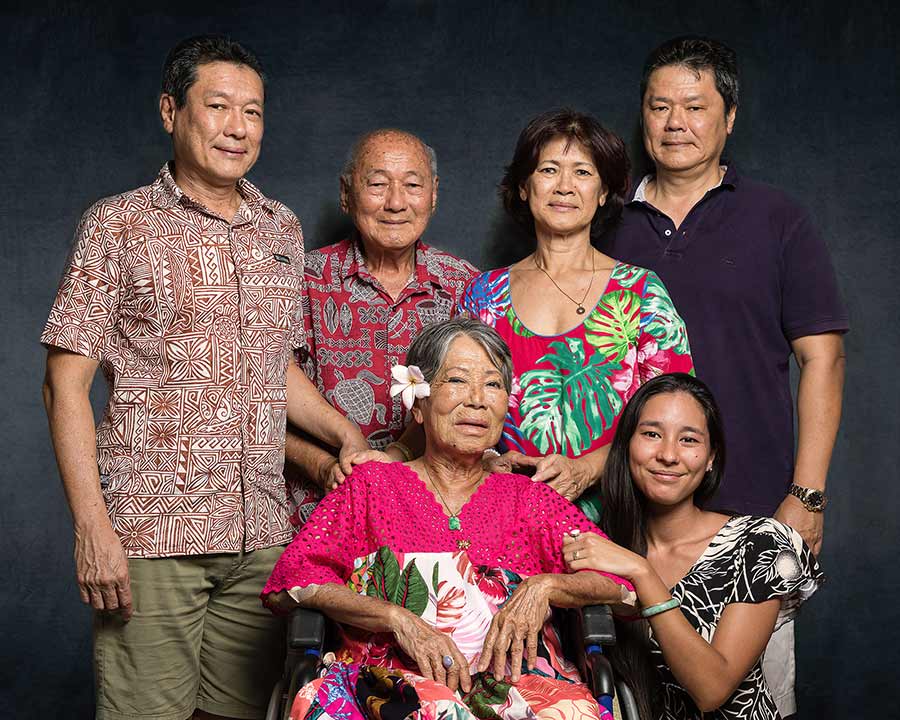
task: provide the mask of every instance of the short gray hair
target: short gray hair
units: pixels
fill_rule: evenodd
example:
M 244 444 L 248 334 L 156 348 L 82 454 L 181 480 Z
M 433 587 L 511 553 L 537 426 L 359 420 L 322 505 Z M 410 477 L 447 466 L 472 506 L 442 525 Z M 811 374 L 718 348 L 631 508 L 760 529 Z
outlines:
M 418 366 L 428 382 L 432 382 L 445 359 L 451 343 L 462 334 L 468 337 L 478 344 L 486 353 L 496 369 L 500 372 L 506 392 L 511 393 L 513 371 L 511 354 L 508 346 L 496 330 L 477 319 L 462 316 L 426 326 L 413 342 L 407 354 L 407 364 Z
M 437 158 L 435 150 L 415 135 L 407 131 L 393 128 L 383 128 L 368 132 L 358 138 L 351 148 L 348 154 L 340 176 L 343 181 L 349 185 L 363 149 L 367 143 L 375 137 L 389 135 L 396 135 L 408 138 L 418 143 L 427 156 L 433 179 L 438 177 L 437 170 Z

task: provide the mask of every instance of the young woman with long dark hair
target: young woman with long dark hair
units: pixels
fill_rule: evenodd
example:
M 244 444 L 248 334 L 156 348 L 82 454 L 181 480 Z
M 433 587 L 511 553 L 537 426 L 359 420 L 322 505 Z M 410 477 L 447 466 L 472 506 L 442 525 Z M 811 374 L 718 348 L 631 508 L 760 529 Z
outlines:
M 610 540 L 588 532 L 566 540 L 564 554 L 570 570 L 594 569 L 614 573 L 633 581 L 641 610 L 635 618 L 617 623 L 622 641 L 613 658 L 614 666 L 634 686 L 644 720 L 656 718 L 779 718 L 763 677 L 759 659 L 776 625 L 791 615 L 824 579 L 813 556 L 794 529 L 769 518 L 730 515 L 704 509 L 720 483 L 725 467 L 725 445 L 720 414 L 708 387 L 692 376 L 677 373 L 656 377 L 640 387 L 620 417 L 601 484 L 603 503 L 602 525 Z

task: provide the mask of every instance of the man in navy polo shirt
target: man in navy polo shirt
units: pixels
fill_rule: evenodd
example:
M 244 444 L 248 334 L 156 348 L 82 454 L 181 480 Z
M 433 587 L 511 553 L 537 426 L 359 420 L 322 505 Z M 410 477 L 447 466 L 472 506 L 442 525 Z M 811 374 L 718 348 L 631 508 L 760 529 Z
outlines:
M 816 554 L 821 549 L 826 476 L 840 419 L 844 366 L 842 335 L 849 328 L 828 251 L 806 211 L 781 191 L 743 177 L 721 157 L 728 136 L 733 130 L 738 104 L 738 82 L 735 52 L 717 41 L 701 38 L 676 38 L 653 50 L 645 65 L 641 84 L 643 141 L 656 170 L 639 183 L 625 208 L 621 225 L 602 249 L 613 257 L 654 270 L 662 278 L 687 325 L 697 376 L 709 384 L 723 412 L 728 450 L 726 475 L 714 505 L 744 514 L 772 516 L 794 527 Z M 783 716 L 793 713 L 793 659 L 769 648 L 765 659 L 777 657 L 777 668 L 767 667 L 767 678 Z M 792 353 L 801 371 L 797 401 L 798 441 L 795 456 L 789 362 Z M 780 690 L 770 670 L 791 680 Z

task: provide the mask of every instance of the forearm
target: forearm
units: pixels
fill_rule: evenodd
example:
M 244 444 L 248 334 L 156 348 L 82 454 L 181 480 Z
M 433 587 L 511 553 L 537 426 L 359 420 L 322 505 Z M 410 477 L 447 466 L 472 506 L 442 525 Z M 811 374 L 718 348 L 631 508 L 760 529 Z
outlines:
M 285 444 L 285 458 L 303 472 L 305 476 L 324 489 L 324 479 L 327 475 L 327 469 L 332 465 L 337 462 L 337 458 L 329 452 L 302 435 L 292 432 L 290 428 L 286 431 Z
M 797 402 L 798 420 L 798 448 L 793 481 L 798 485 L 824 491 L 831 457 L 841 418 L 844 371 L 844 358 L 842 354 L 830 357 L 818 357 L 807 360 L 801 368 Z
M 573 461 L 578 464 L 588 480 L 586 487 L 594 485 L 599 479 L 603 472 L 609 452 L 610 444 L 602 446 L 591 452 L 577 458 Z
M 546 578 L 549 588 L 548 602 L 551 606 L 563 608 L 578 608 L 596 604 L 617 604 L 623 601 L 623 587 L 604 575 L 588 570 L 567 574 L 548 574 L 540 577 Z
M 62 482 L 77 534 L 97 527 L 110 526 L 109 520 L 101 489 L 98 468 L 93 413 L 89 397 L 89 386 L 74 389 L 63 387 L 49 379 L 44 384 L 43 393 L 51 437 Z
M 319 611 L 333 620 L 342 624 L 359 628 L 371 632 L 393 632 L 396 627 L 397 614 L 404 609 L 393 604 L 377 598 L 359 595 L 345 586 L 329 583 L 304 589 L 299 592 L 299 606 Z
M 292 424 L 328 445 L 339 449 L 350 440 L 364 444 L 364 439 L 356 426 L 328 403 L 300 369 L 294 363 L 289 363 L 287 373 L 287 415 Z

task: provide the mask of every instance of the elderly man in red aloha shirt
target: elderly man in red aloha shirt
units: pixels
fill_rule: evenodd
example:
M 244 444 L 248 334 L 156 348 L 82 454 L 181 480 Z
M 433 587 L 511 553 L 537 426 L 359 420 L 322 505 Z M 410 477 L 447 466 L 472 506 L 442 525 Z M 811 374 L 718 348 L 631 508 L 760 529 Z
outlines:
M 390 398 L 391 367 L 402 362 L 409 346 L 424 326 L 448 318 L 465 284 L 478 271 L 464 260 L 426 245 L 421 239 L 436 208 L 438 183 L 435 151 L 413 134 L 395 129 L 380 129 L 366 134 L 355 143 L 340 179 L 340 207 L 352 219 L 355 229 L 348 239 L 306 254 L 303 302 L 307 344 L 298 354 L 298 361 L 331 404 L 358 425 L 373 449 L 383 450 L 394 460 L 404 460 L 420 453 L 420 434 L 415 426 L 406 432 L 410 418 L 399 397 Z M 285 458 L 296 467 L 299 482 L 293 491 L 299 506 L 293 520 L 302 525 L 321 496 L 345 477 L 332 450 L 289 430 Z

